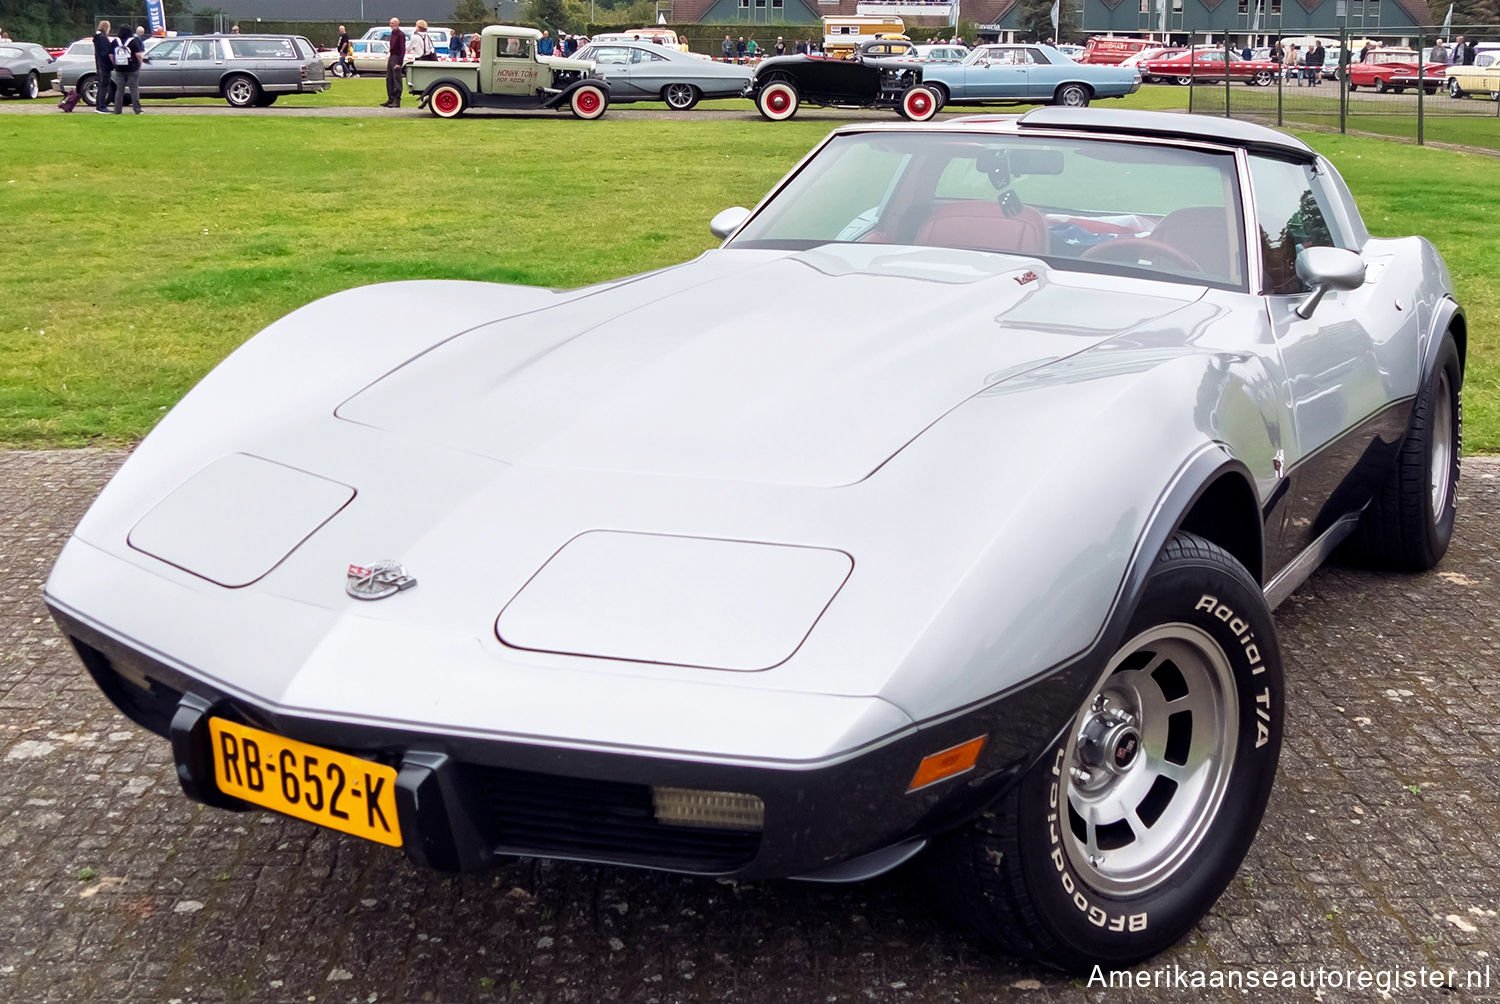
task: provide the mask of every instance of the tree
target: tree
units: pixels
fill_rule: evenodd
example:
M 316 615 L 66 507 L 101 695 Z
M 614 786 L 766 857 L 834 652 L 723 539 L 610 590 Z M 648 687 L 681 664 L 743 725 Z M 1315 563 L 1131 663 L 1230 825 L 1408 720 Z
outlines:
M 494 10 L 483 0 L 457 0 L 450 20 L 457 22 L 491 22 L 494 17 Z
M 548 30 L 554 33 L 568 28 L 571 23 L 568 17 L 562 0 L 527 0 L 523 7 L 524 20 L 538 28 Z
M 1018 23 L 1024 39 L 1042 41 L 1055 36 L 1055 41 L 1060 42 L 1073 33 L 1076 22 L 1076 2 L 1061 0 L 1059 8 L 1059 28 L 1055 33 L 1051 23 L 1052 0 L 1022 0 Z

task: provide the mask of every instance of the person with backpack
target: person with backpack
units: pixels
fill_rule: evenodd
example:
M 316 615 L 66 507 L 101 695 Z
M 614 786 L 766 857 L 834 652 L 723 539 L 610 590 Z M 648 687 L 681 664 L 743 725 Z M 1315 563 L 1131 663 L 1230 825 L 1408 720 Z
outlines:
M 113 41 L 110 35 L 111 23 L 106 20 L 98 22 L 96 33 L 93 39 L 96 71 L 98 80 L 95 101 L 95 112 L 102 114 L 108 113 L 108 105 L 112 97 Z
M 113 67 L 116 78 L 114 115 L 122 114 L 128 91 L 135 115 L 141 114 L 142 110 L 139 99 L 139 71 L 143 62 L 147 61 L 142 37 L 126 29 L 114 41 L 112 52 Z

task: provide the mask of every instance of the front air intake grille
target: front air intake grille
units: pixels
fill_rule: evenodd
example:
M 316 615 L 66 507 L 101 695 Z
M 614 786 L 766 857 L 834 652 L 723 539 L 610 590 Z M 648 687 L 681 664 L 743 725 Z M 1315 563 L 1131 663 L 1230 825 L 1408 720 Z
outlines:
M 759 851 L 761 833 L 663 824 L 656 820 L 651 786 L 646 785 L 566 777 L 500 768 L 471 767 L 488 810 L 498 850 L 507 853 L 559 856 L 642 865 L 711 874 L 731 872 L 749 863 Z
M 105 696 L 136 724 L 163 737 L 169 736 L 171 722 L 181 696 L 180 692 L 146 676 L 143 672 L 124 666 L 117 666 L 106 654 L 75 637 L 69 637 L 75 650 Z

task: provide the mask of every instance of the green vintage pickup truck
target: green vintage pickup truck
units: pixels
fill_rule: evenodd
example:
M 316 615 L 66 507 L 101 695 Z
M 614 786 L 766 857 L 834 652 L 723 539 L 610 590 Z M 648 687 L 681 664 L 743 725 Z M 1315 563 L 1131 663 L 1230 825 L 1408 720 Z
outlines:
M 537 54 L 536 47 L 542 33 L 532 28 L 498 25 L 483 28 L 479 62 L 416 61 L 406 65 L 407 91 L 421 96 L 418 107 L 426 107 L 435 116 L 452 119 L 462 115 L 470 106 L 518 109 L 539 108 L 567 108 L 579 119 L 596 119 L 603 115 L 609 104 L 609 84 L 595 75 L 593 62 Z

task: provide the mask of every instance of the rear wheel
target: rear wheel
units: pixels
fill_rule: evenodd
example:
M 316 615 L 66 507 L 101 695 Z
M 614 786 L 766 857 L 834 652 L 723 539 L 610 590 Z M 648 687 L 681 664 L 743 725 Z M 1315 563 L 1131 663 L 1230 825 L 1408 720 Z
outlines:
M 575 117 L 585 120 L 595 120 L 604 114 L 608 105 L 608 97 L 600 87 L 592 84 L 586 84 L 577 88 L 572 94 L 570 101 L 571 112 Z
M 1351 80 L 1347 85 L 1350 92 L 1354 92 L 1358 90 L 1358 85 Z
M 932 88 L 919 84 L 908 88 L 899 99 L 898 110 L 903 117 L 915 122 L 925 122 L 931 120 L 936 114 L 941 104 L 939 97 Z
M 81 99 L 86 105 L 95 106 L 98 98 L 99 82 L 98 77 L 94 75 L 90 75 L 80 78 L 77 87 Z
M 1417 399 L 1406 438 L 1397 457 L 1395 470 L 1366 508 L 1355 534 L 1349 539 L 1344 553 L 1367 564 L 1407 571 L 1421 571 L 1433 567 L 1445 554 L 1451 539 L 1456 513 L 1456 490 L 1459 477 L 1462 434 L 1461 388 L 1463 373 L 1452 334 L 1445 334 L 1434 370 Z
M 227 103 L 236 108 L 243 108 L 252 107 L 261 96 L 261 88 L 253 78 L 243 75 L 236 75 L 229 78 L 223 85 L 222 90 Z
M 1190 75 L 1181 75 L 1174 78 L 1176 83 L 1183 86 L 1190 86 L 1193 81 L 1193 77 Z
M 29 72 L 20 92 L 21 97 L 28 99 L 33 99 L 37 98 L 40 92 L 39 75 L 34 71 Z
M 348 74 L 347 69 L 343 63 L 336 61 L 329 67 L 328 71 L 331 76 L 339 78 L 345 78 Z
M 1068 83 L 1058 88 L 1054 96 L 1053 104 L 1072 107 L 1086 107 L 1089 103 L 1091 96 L 1089 89 L 1084 85 L 1076 83 Z
M 1154 955 L 1184 936 L 1218 898 L 1243 860 L 1262 817 L 1274 778 L 1282 731 L 1282 681 L 1275 627 L 1258 584 L 1227 552 L 1193 534 L 1179 533 L 1156 559 L 1122 644 L 1058 741 L 991 810 L 934 841 L 926 857 L 935 893 L 954 918 L 1000 948 L 1076 973 L 1128 966 Z
M 1252 79 L 1253 84 L 1257 86 L 1270 86 L 1273 81 L 1273 75 L 1271 71 L 1267 70 L 1259 70 L 1254 73 Z
M 773 121 L 785 121 L 791 119 L 796 113 L 800 102 L 796 88 L 787 81 L 778 80 L 763 86 L 756 99 L 757 107 L 764 118 Z
M 269 107 L 275 103 L 279 96 L 278 94 L 268 94 L 262 93 L 255 101 L 255 107 Z
M 450 84 L 442 84 L 433 90 L 429 97 L 428 106 L 430 111 L 433 116 L 450 119 L 455 118 L 463 114 L 466 109 L 467 103 L 466 97 L 458 87 Z
M 684 83 L 673 83 L 666 86 L 662 92 L 662 99 L 669 109 L 676 111 L 684 111 L 689 110 L 697 104 L 700 98 L 700 93 L 697 88 L 690 84 Z

